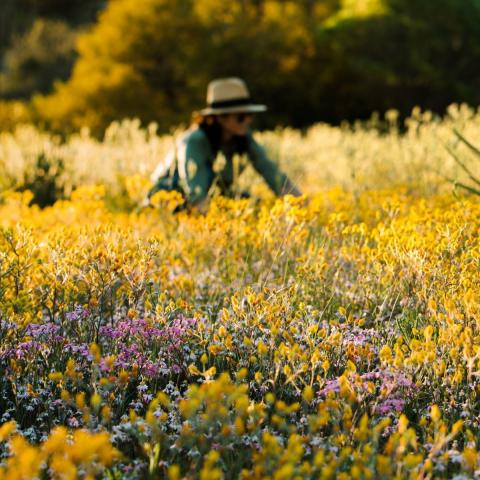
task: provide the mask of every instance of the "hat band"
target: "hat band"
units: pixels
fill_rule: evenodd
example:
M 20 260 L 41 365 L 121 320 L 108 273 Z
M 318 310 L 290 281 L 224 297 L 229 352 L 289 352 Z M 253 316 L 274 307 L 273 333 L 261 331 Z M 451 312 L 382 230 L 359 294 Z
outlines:
M 251 98 L 247 97 L 243 97 L 245 98 L 240 98 L 228 100 L 220 101 L 215 101 L 209 104 L 210 109 L 211 108 L 225 108 L 237 106 L 248 105 L 252 103 L 252 102 Z

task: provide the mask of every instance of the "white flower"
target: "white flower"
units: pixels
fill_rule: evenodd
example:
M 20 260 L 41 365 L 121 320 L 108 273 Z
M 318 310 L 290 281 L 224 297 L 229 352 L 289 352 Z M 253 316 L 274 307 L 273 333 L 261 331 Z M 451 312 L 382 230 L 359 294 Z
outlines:
M 192 160 L 190 158 L 187 163 L 187 174 L 189 178 L 193 178 L 196 175 L 198 168 L 197 164 Z
M 219 173 L 225 168 L 227 161 L 225 155 L 221 152 L 220 152 L 215 159 L 213 165 L 213 171 L 218 174 Z

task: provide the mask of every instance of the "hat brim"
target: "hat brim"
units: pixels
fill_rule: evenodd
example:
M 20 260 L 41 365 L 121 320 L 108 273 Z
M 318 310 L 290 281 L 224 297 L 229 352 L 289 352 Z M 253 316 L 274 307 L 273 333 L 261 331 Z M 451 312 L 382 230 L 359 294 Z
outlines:
M 200 114 L 204 116 L 209 115 L 229 113 L 257 113 L 266 111 L 267 107 L 265 105 L 255 104 L 249 105 L 241 105 L 229 107 L 219 108 L 212 108 L 210 107 L 200 110 Z

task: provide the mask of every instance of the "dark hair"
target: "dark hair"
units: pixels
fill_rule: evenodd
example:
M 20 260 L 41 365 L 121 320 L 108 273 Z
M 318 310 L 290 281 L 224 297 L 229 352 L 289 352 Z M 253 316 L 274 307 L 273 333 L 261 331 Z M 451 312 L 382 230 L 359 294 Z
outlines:
M 204 116 L 198 115 L 192 117 L 192 124 L 196 125 L 204 131 L 208 139 L 214 153 L 216 155 L 220 149 L 222 134 L 222 126 L 218 121 L 216 115 L 206 115 Z M 235 153 L 244 154 L 248 149 L 248 141 L 246 136 L 239 135 L 235 135 L 233 139 L 235 147 L 234 149 Z

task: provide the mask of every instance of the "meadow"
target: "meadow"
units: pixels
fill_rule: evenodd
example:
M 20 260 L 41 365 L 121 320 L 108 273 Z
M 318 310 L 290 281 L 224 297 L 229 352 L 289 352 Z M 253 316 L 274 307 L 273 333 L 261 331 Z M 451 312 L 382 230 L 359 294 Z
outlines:
M 149 187 L 148 175 L 172 143 L 172 135 L 157 136 L 154 124 L 143 130 L 135 120 L 112 124 L 101 142 L 84 130 L 66 140 L 26 125 L 0 135 L 1 200 L 0 224 L 0 479 L 141 479 L 145 478 L 256 479 L 352 479 L 474 478 L 479 476 L 480 420 L 480 199 L 445 178 L 474 185 L 462 165 L 478 172 L 478 157 L 454 134 L 455 130 L 480 145 L 479 112 L 453 104 L 443 120 L 417 109 L 402 127 L 390 111 L 380 133 L 375 118 L 368 123 L 335 127 L 319 124 L 304 132 L 284 128 L 256 136 L 307 195 L 275 199 L 251 171 L 244 178 L 258 198 L 241 200 L 213 197 L 207 214 L 172 213 L 180 200 L 176 194 L 158 193 L 153 200 L 156 208 L 136 209 Z M 43 210 L 31 202 L 35 193 L 22 189 L 31 174 L 55 179 L 60 199 Z

